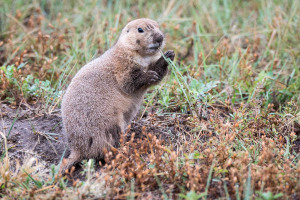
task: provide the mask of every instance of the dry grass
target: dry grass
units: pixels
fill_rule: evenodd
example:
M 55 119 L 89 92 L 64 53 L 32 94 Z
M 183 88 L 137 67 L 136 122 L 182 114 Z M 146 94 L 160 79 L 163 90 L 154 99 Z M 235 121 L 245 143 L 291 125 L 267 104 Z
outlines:
M 135 195 L 139 197 L 144 197 L 145 193 L 161 189 L 164 191 L 161 198 L 165 195 L 172 199 L 179 193 L 184 193 L 188 191 L 194 191 L 203 196 L 214 199 L 221 196 L 234 198 L 245 196 L 247 190 L 254 191 L 269 191 L 275 194 L 292 194 L 284 197 L 295 198 L 299 193 L 299 165 L 294 154 L 289 153 L 291 146 L 286 146 L 286 141 L 293 142 L 295 138 L 294 126 L 287 123 L 291 117 L 277 119 L 270 115 L 271 107 L 263 113 L 257 114 L 253 111 L 247 118 L 239 119 L 248 108 L 242 107 L 238 108 L 232 108 L 237 117 L 227 118 L 213 117 L 208 121 L 200 121 L 204 124 L 215 126 L 210 130 L 197 132 L 175 149 L 174 144 L 166 142 L 152 134 L 142 131 L 142 135 L 135 139 L 133 133 L 130 140 L 121 139 L 121 147 L 114 153 L 107 153 L 106 162 L 108 163 L 104 169 L 106 186 L 113 189 L 107 194 L 109 197 L 124 198 L 131 195 Z M 251 182 L 249 189 L 246 183 L 249 177 Z M 200 139 L 207 135 L 211 136 L 206 140 Z M 217 110 L 212 114 L 220 115 Z M 253 126 L 254 122 L 257 127 Z

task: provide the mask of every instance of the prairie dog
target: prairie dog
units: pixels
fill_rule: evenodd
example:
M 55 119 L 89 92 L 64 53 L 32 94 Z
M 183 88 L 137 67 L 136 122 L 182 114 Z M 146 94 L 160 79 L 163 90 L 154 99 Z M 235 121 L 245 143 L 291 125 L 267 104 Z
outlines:
M 124 131 L 136 114 L 142 102 L 144 94 L 149 86 L 159 83 L 166 74 L 168 69 L 168 64 L 165 59 L 161 56 L 159 49 L 163 48 L 164 44 L 164 35 L 160 30 L 157 22 L 150 19 L 143 18 L 129 22 L 123 29 L 115 45 L 108 50 L 101 56 L 90 62 L 81 68 L 72 80 L 62 100 L 62 119 L 65 132 L 71 153 L 63 170 L 67 169 L 83 159 L 94 158 L 100 159 L 104 157 L 103 148 L 110 149 L 111 146 L 117 147 L 119 142 L 120 134 Z M 175 55 L 173 51 L 167 51 L 164 56 L 173 60 Z

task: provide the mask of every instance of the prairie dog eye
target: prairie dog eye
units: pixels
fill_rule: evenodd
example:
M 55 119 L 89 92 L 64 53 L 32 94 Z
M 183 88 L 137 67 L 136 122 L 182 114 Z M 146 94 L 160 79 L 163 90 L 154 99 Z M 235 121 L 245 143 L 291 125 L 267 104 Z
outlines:
M 145 32 L 144 31 L 142 28 L 138 28 L 138 32 L 141 33 Z

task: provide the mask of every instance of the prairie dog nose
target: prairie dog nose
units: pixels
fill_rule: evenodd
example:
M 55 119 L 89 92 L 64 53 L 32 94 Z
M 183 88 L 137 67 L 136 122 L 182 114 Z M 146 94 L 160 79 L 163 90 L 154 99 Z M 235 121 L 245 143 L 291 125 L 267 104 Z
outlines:
M 162 42 L 164 38 L 162 34 L 158 33 L 156 33 L 155 35 L 154 33 L 153 41 L 154 43 L 158 42 L 156 43 L 161 43 Z

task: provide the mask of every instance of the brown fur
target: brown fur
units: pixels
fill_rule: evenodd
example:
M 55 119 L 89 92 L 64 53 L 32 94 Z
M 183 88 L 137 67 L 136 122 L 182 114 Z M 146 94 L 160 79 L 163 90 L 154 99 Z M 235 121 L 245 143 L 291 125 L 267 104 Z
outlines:
M 159 49 L 153 48 L 158 46 L 162 48 L 164 37 L 155 21 L 148 19 L 137 19 L 127 24 L 124 28 L 116 44 L 101 56 L 82 67 L 70 83 L 62 102 L 62 115 L 63 123 L 71 152 L 66 165 L 63 169 L 67 169 L 77 162 L 83 159 L 94 158 L 103 158 L 103 147 L 108 149 L 112 146 L 117 146 L 119 142 L 120 133 L 125 131 L 126 128 L 136 114 L 143 99 L 143 96 L 149 86 L 156 84 L 166 75 L 168 64 L 160 54 Z M 166 51 L 165 56 L 173 60 L 175 55 L 173 51 Z M 138 28 L 142 28 L 145 32 L 139 33 Z

